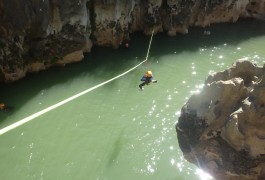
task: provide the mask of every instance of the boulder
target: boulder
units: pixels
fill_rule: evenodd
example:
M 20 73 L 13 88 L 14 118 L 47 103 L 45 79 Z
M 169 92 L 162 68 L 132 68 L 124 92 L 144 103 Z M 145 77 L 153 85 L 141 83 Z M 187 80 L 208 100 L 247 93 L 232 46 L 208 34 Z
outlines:
M 258 66 L 255 63 L 245 59 L 242 59 L 235 62 L 232 67 L 224 71 L 211 74 L 206 80 L 201 93 L 192 95 L 187 102 L 182 108 L 180 117 L 176 125 L 176 129 L 180 148 L 183 152 L 185 158 L 211 174 L 217 179 L 265 179 L 265 77 L 265 67 Z

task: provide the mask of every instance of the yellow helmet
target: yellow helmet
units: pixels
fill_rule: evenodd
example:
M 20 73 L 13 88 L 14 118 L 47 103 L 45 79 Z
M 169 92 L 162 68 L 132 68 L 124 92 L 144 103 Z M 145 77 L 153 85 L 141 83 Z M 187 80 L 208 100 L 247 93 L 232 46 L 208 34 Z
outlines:
M 146 72 L 146 76 L 149 77 L 153 76 L 152 75 L 152 70 L 151 72 L 150 70 Z

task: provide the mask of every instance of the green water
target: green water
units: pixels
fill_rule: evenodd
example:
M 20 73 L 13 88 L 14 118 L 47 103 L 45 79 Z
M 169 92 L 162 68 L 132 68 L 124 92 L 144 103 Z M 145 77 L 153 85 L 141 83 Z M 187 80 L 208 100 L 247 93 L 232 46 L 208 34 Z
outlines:
M 193 93 L 199 92 L 207 76 L 210 71 L 220 71 L 230 67 L 236 59 L 248 57 L 263 65 L 265 58 L 265 21 L 244 20 L 236 24 L 225 24 L 213 25 L 206 29 L 211 31 L 211 35 L 203 35 L 204 28 L 192 28 L 189 34 L 170 37 L 161 34 L 154 37 L 148 62 L 122 77 L 46 113 L 25 124 L 18 127 L 0 136 L 0 179 L 6 180 L 53 179 L 130 180 L 180 180 L 185 179 L 189 180 L 210 179 L 206 176 L 202 177 L 197 167 L 185 161 L 178 145 L 177 138 L 174 126 L 178 119 L 181 107 Z M 15 107 L 13 112 L 0 112 L 0 129 L 12 124 L 37 112 L 120 74 L 138 64 L 145 58 L 150 37 L 145 37 L 140 32 L 131 36 L 130 50 L 117 50 L 94 47 L 91 54 L 87 54 L 85 60 L 79 63 L 67 65 L 63 68 L 54 68 L 45 72 L 30 75 L 26 78 L 13 84 L 1 85 L 0 101 Z M 158 83 L 145 87 L 144 91 L 138 91 L 139 80 L 147 69 L 152 70 Z

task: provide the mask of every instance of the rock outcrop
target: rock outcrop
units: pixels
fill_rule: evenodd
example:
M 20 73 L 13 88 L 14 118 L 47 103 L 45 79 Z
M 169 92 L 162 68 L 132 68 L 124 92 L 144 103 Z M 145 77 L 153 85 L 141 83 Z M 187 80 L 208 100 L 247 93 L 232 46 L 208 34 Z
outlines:
M 130 39 L 129 34 L 138 31 L 142 31 L 149 35 L 154 28 L 155 33 L 160 32 L 166 32 L 170 35 L 176 35 L 176 33 L 188 33 L 189 26 L 207 26 L 213 23 L 236 21 L 241 17 L 263 17 L 265 13 L 265 0 L 157 0 L 73 0 L 69 1 L 57 0 L 30 0 L 26 1 L 14 0 L 1 0 L 0 6 L 0 81 L 14 81 L 25 76 L 27 72 L 37 71 L 48 68 L 53 65 L 59 65 L 72 62 L 79 61 L 83 58 L 83 52 L 90 52 L 92 45 L 107 46 L 117 48 L 122 41 L 127 41 Z
M 265 77 L 265 66 L 261 67 L 247 60 L 238 60 L 230 69 L 210 75 L 207 79 L 201 93 L 192 95 L 188 101 L 183 107 L 176 128 L 180 147 L 183 152 L 185 158 L 211 174 L 217 179 L 265 179 Z

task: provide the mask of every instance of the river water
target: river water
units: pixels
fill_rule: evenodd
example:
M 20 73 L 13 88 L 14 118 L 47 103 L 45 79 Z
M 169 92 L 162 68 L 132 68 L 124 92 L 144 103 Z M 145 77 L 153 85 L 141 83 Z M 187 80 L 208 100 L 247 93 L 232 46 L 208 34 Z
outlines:
M 39 116 L 0 135 L 0 179 L 19 179 L 23 180 L 36 179 L 50 179 L 133 180 L 137 179 L 146 180 L 188 180 L 213 179 L 194 165 L 185 160 L 178 146 L 175 125 L 180 114 L 180 109 L 191 95 L 200 91 L 206 78 L 211 71 L 221 71 L 232 65 L 236 59 L 247 57 L 256 61 L 261 65 L 265 62 L 265 22 L 256 20 L 242 20 L 235 24 L 225 24 L 213 25 L 204 29 L 195 27 L 190 29 L 189 34 L 171 37 L 161 34 L 154 36 L 148 61 L 132 71 L 119 78 L 80 96 Z M 145 36 L 140 33 L 135 33 L 131 37 L 129 50 L 93 47 L 93 53 L 87 54 L 84 60 L 79 63 L 53 68 L 47 71 L 29 75 L 20 81 L 11 84 L 1 85 L 1 92 L 0 101 L 15 107 L 12 112 L 0 112 L 0 129 L 21 121 L 22 119 L 108 80 L 122 73 L 143 61 L 146 55 L 150 36 Z M 141 77 L 146 70 L 152 70 L 155 78 L 159 82 L 145 87 L 142 92 L 138 88 Z M 204 35 L 204 30 L 210 31 L 210 35 Z

